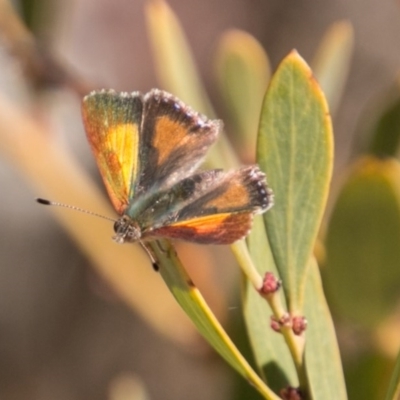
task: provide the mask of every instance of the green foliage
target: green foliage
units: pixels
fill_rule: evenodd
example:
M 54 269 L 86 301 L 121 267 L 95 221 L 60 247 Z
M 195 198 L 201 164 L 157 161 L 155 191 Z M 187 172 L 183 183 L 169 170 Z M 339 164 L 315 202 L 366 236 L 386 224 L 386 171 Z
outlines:
M 262 376 L 269 384 L 276 391 L 289 384 L 296 387 L 298 384 L 295 367 L 288 348 L 282 336 L 277 334 L 270 327 L 270 321 L 268 317 L 271 313 L 269 305 L 258 293 L 251 284 L 248 279 L 243 279 L 243 309 L 250 341 L 256 362 Z M 258 271 L 262 274 L 268 271 L 272 272 L 278 276 L 278 272 L 276 268 L 266 235 L 262 217 L 256 217 L 254 223 L 252 231 L 247 240 L 250 253 Z M 281 300 L 284 302 L 283 295 Z
M 274 191 L 276 204 L 272 210 L 264 215 L 268 235 L 277 267 L 282 278 L 289 309 L 292 313 L 302 311 L 306 271 L 313 249 L 327 198 L 333 162 L 333 142 L 330 117 L 325 99 L 309 68 L 296 52 L 292 52 L 280 65 L 273 77 L 263 103 L 257 151 L 257 159 L 263 170 L 267 172 L 269 182 Z
M 252 369 L 225 332 L 212 312 L 208 307 L 201 294 L 195 286 L 181 264 L 172 246 L 166 241 L 160 241 L 152 245 L 152 249 L 160 262 L 160 272 L 165 282 L 178 302 L 197 327 L 199 331 L 221 356 L 240 374 L 245 378 L 262 394 L 268 399 L 278 399 Z
M 398 356 L 396 362 L 394 370 L 391 379 L 385 399 L 386 400 L 391 400 L 398 399 L 400 395 L 400 356 Z
M 339 195 L 329 223 L 326 241 L 327 262 L 326 275 L 326 283 L 332 301 L 340 314 L 359 324 L 372 327 L 393 312 L 398 298 L 398 284 L 400 280 L 400 240 L 400 163 L 393 159 L 380 160 L 373 157 L 368 157 L 359 161 L 349 175 Z M 357 296 L 353 293 L 357 287 Z
M 227 32 L 221 39 L 216 54 L 216 64 L 217 80 L 219 84 L 221 93 L 234 129 L 231 135 L 239 155 L 246 160 L 253 160 L 256 146 L 258 123 L 262 102 L 270 77 L 270 68 L 267 56 L 262 47 L 254 37 L 243 31 L 233 30 Z
M 369 144 L 368 153 L 374 154 L 378 157 L 395 157 L 398 151 L 400 136 L 400 95 L 396 84 L 395 91 L 395 99 L 388 104 L 386 104 L 382 114 L 374 126 L 372 139 Z
M 305 287 L 305 292 L 304 313 L 307 317 L 308 322 L 307 335 L 307 342 L 305 352 L 305 361 L 309 384 L 313 399 L 347 399 L 346 390 L 335 331 L 328 306 L 323 292 L 319 270 L 315 259 L 312 259 L 308 268 Z

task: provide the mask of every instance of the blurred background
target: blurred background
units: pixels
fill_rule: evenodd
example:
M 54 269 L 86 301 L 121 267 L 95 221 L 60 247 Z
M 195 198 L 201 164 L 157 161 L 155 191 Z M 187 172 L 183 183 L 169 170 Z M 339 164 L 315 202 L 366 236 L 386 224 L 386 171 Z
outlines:
M 106 87 L 121 91 L 148 90 L 158 86 L 146 25 L 145 9 L 150 2 L 135 0 L 13 1 L 12 6 L 17 14 L 12 16 L 8 1 L 0 0 L 0 109 L 13 120 L 0 126 L 11 141 L 0 138 L 0 269 L 0 399 L 38 399 L 125 399 L 202 400 L 251 398 L 242 393 L 241 380 L 206 345 L 174 303 L 144 256 L 139 254 L 141 265 L 121 265 L 117 260 L 123 249 L 111 243 L 112 228 L 110 223 L 62 210 L 62 218 L 80 223 L 87 228 L 86 241 L 98 234 L 97 225 L 102 228 L 98 246 L 111 246 L 116 253 L 116 269 L 136 283 L 135 312 L 127 299 L 132 294 L 121 295 L 93 266 L 94 259 L 86 254 L 56 221 L 51 210 L 41 207 L 34 202 L 35 197 L 56 195 L 47 185 L 41 186 L 39 173 L 23 161 L 29 157 L 62 188 L 65 180 L 64 171 L 54 167 L 52 160 L 61 156 L 47 154 L 40 140 L 62 149 L 90 176 L 98 182 L 98 190 L 104 192 L 83 131 L 80 114 L 80 97 L 91 89 Z M 193 1 L 169 0 L 169 4 L 178 17 L 187 36 L 206 89 L 220 118 L 227 119 L 226 111 L 215 81 L 215 50 L 220 37 L 226 30 L 234 28 L 245 30 L 257 38 L 268 53 L 273 71 L 291 49 L 296 48 L 307 61 L 311 62 L 322 37 L 332 23 L 347 20 L 353 27 L 355 44 L 348 80 L 333 120 L 335 135 L 336 155 L 333 191 L 363 140 L 360 126 L 370 115 L 371 104 L 383 104 L 399 72 L 400 5 L 399 1 L 355 0 L 324 2 L 313 0 L 249 0 Z M 182 257 L 190 261 L 192 274 L 216 313 L 238 338 L 241 312 L 238 294 L 238 270 L 226 249 L 202 249 L 199 258 L 192 255 L 198 248 L 181 247 Z M 32 38 L 17 21 L 18 15 L 37 40 L 39 56 L 31 63 L 25 60 Z M 99 205 L 78 203 L 67 192 L 63 197 L 50 198 L 99 212 Z M 19 131 L 41 131 L 42 138 L 32 144 Z M 66 70 L 74 79 L 66 79 Z

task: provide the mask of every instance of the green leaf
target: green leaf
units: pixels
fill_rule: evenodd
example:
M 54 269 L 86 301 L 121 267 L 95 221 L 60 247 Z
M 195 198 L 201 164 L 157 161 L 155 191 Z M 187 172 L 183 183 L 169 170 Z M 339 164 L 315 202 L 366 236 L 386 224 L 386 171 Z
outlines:
M 385 400 L 398 400 L 400 397 L 400 352 L 397 357 L 396 363 L 391 378 L 387 394 L 386 395 Z
M 272 210 L 263 215 L 273 255 L 281 277 L 290 312 L 296 313 L 302 309 L 306 269 L 311 256 L 327 198 L 332 169 L 333 145 L 331 122 L 326 101 L 307 64 L 294 50 L 282 62 L 272 79 L 263 103 L 259 131 L 257 156 L 260 166 L 267 174 L 269 183 L 275 193 L 275 205 Z
M 250 283 L 248 279 L 244 279 L 243 284 L 243 303 L 245 320 L 250 342 L 256 363 L 265 381 L 268 382 L 272 389 L 277 392 L 288 385 L 295 387 L 299 385 L 294 364 L 287 346 L 282 335 L 272 330 L 270 323 L 270 319 L 272 312 L 267 302 L 254 288 Z M 256 216 L 254 222 L 252 231 L 247 239 L 250 253 L 256 267 L 260 274 L 263 275 L 268 271 L 278 275 L 265 232 L 263 221 L 261 216 Z
M 270 67 L 268 58 L 260 43 L 252 36 L 246 32 L 238 30 L 230 30 L 223 35 L 217 48 L 216 59 L 217 78 L 224 101 L 234 126 L 234 139 L 238 150 L 244 159 L 253 160 L 254 158 L 257 130 L 262 101 L 270 76 Z
M 306 332 L 306 341 L 305 362 L 311 395 L 312 399 L 337 400 L 345 400 L 347 396 L 339 350 L 334 327 L 328 306 L 324 295 L 318 265 L 313 257 L 307 274 L 304 311 L 308 322 L 308 326 Z
M 334 114 L 340 101 L 349 72 L 354 46 L 354 32 L 351 24 L 345 21 L 335 23 L 328 29 L 321 42 L 314 59 L 312 65 L 314 73 L 327 99 L 331 113 Z
M 358 354 L 356 358 L 350 356 L 350 360 L 346 363 L 345 372 L 349 398 L 354 399 L 383 400 L 385 397 L 389 383 L 390 373 L 394 364 L 393 360 L 375 349 L 372 345 L 369 348 Z M 398 400 L 398 398 L 393 399 Z
M 384 107 L 380 111 L 369 135 L 370 139 L 366 149 L 368 153 L 380 157 L 394 157 L 398 154 L 400 138 L 400 96 L 399 85 L 397 82 L 394 87 L 390 89 L 390 93 L 388 93 L 388 97 L 384 102 Z M 382 103 L 382 99 L 378 100 Z
M 329 222 L 326 239 L 326 261 L 325 276 L 326 288 L 330 296 L 331 303 L 339 314 L 365 326 L 372 326 L 381 321 L 393 311 L 399 299 L 400 263 L 400 163 L 394 159 L 383 160 L 372 157 L 364 157 L 352 170 L 340 193 Z
M 247 380 L 268 400 L 279 400 L 279 397 L 274 394 L 254 371 L 230 339 L 224 330 L 187 274 L 179 260 L 173 247 L 165 239 L 149 244 L 159 261 L 161 275 L 170 290 L 183 309 L 196 326 L 199 331 L 216 351 L 239 373 Z

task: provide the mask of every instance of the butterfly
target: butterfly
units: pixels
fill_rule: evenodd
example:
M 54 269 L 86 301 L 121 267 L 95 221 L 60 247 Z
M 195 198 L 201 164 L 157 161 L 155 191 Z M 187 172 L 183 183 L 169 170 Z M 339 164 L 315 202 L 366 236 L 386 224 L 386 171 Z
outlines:
M 82 110 L 85 131 L 107 191 L 115 210 L 120 216 L 114 225 L 114 240 L 119 243 L 143 241 L 160 238 L 180 239 L 201 244 L 230 244 L 246 236 L 250 231 L 254 214 L 266 212 L 273 204 L 273 192 L 267 185 L 265 175 L 257 165 L 247 166 L 228 172 L 218 169 L 197 171 L 209 148 L 216 140 L 222 124 L 219 120 L 211 120 L 193 110 L 171 94 L 161 90 L 154 89 L 145 94 L 137 92 L 127 93 L 118 93 L 112 90 L 93 91 L 83 99 Z

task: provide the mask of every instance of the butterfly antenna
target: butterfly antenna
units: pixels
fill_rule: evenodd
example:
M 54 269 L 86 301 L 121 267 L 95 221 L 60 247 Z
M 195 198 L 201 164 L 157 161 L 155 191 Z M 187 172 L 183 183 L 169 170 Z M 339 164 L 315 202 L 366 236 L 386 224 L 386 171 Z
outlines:
M 114 222 L 116 222 L 116 219 L 108 217 L 105 216 L 94 212 L 83 209 L 79 207 L 57 202 L 52 201 L 40 198 L 37 198 L 36 201 L 40 204 L 50 206 L 54 206 L 61 207 L 65 208 L 84 213 L 90 215 Z

